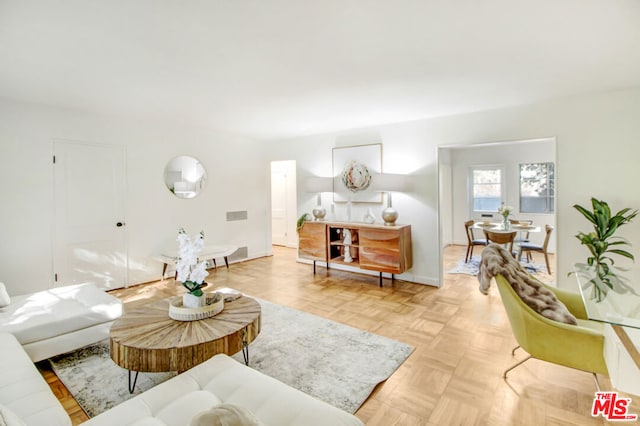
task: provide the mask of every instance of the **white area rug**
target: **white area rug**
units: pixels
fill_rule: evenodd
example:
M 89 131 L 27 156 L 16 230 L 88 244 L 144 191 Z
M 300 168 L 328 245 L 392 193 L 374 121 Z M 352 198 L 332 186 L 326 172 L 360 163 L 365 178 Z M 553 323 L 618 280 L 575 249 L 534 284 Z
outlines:
M 293 309 L 259 300 L 262 306 L 262 330 L 250 347 L 250 367 L 348 412 L 354 413 L 367 398 L 378 383 L 387 379 L 413 351 L 412 347 L 406 344 Z M 54 371 L 88 415 L 92 417 L 130 398 L 127 387 L 127 371 L 119 367 L 110 359 L 108 341 L 69 354 L 56 357 L 50 360 Z M 134 396 L 173 376 L 173 373 L 140 373 Z M 232 356 L 243 363 L 242 352 Z
M 464 259 L 460 260 L 454 269 L 447 271 L 447 273 L 452 274 L 463 274 L 476 276 L 478 274 L 481 257 L 477 256 L 473 256 L 466 264 L 464 261 Z M 546 271 L 546 266 L 539 265 L 535 263 L 531 263 L 526 261 L 527 260 L 522 260 L 520 263 L 529 273 L 534 274 L 541 271 Z

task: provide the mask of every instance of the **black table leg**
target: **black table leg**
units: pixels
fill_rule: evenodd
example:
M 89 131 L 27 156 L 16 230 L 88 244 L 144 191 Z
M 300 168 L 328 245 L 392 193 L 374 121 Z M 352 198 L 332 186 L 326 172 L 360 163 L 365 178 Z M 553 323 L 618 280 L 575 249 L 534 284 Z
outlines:
M 247 366 L 249 365 L 249 348 L 248 343 L 246 337 L 246 330 L 243 330 L 242 339 L 243 339 L 242 344 L 242 349 L 244 361 Z
M 166 270 L 168 265 L 169 264 L 165 263 L 163 264 L 162 275 L 161 280 L 163 281 L 165 277 Z
M 130 394 L 133 394 L 137 380 L 139 372 L 137 372 L 136 370 L 134 380 L 132 385 L 131 380 L 131 370 L 128 370 L 128 389 Z

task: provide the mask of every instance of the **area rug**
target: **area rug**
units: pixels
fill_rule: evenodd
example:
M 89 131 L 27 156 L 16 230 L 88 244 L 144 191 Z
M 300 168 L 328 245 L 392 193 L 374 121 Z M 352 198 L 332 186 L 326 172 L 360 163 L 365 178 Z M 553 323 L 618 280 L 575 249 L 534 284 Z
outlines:
M 291 308 L 259 300 L 262 307 L 262 329 L 255 341 L 250 344 L 250 367 L 350 413 L 354 413 L 371 393 L 377 384 L 385 380 L 406 360 L 413 350 L 411 346 L 388 338 L 370 333 Z M 109 342 L 105 341 L 72 353 L 50 359 L 53 370 L 90 418 L 130 398 L 127 387 L 127 371 L 119 367 L 109 358 Z M 138 394 L 173 376 L 175 373 L 140 373 L 134 395 Z M 232 356 L 243 363 L 242 352 Z
M 466 264 L 463 258 L 459 261 L 455 268 L 454 268 L 446 272 L 449 274 L 463 274 L 476 276 L 478 274 L 481 257 L 473 256 Z M 530 273 L 535 274 L 538 272 L 546 271 L 546 267 L 524 260 L 519 263 Z

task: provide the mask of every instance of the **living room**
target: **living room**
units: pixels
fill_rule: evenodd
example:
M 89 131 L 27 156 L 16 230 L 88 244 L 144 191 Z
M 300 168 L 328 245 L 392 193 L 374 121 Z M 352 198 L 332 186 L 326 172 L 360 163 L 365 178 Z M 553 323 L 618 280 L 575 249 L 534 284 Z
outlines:
M 345 16 L 335 16 L 330 5 L 313 11 L 326 19 L 319 23 L 291 5 L 270 28 L 257 25 L 270 8 L 252 11 L 228 9 L 213 21 L 229 33 L 219 35 L 216 53 L 224 57 L 237 47 L 239 68 L 233 82 L 215 59 L 197 59 L 208 49 L 194 41 L 203 22 L 181 9 L 179 16 L 194 24 L 188 29 L 166 9 L 156 11 L 159 22 L 147 30 L 165 43 L 166 50 L 147 50 L 144 33 L 126 21 L 108 26 L 122 16 L 144 20 L 148 10 L 141 6 L 104 7 L 101 14 L 73 2 L 59 8 L 2 2 L 2 52 L 7 64 L 0 80 L 0 153 L 6 164 L 1 170 L 3 203 L 1 228 L 5 243 L 0 246 L 0 278 L 11 296 L 54 288 L 56 224 L 52 155 L 58 142 L 119 146 L 125 153 L 126 186 L 122 194 L 126 239 L 126 287 L 158 280 L 161 266 L 153 257 L 175 244 L 177 230 L 205 231 L 207 242 L 246 247 L 246 260 L 261 260 L 274 254 L 271 239 L 269 167 L 272 161 L 296 160 L 299 214 L 313 211 L 316 196 L 302 190 L 305 177 L 331 175 L 333 148 L 382 143 L 383 172 L 409 175 L 412 191 L 393 197 L 401 222 L 412 225 L 413 268 L 397 278 L 403 282 L 437 291 L 446 289 L 439 197 L 438 154 L 440 147 L 555 138 L 556 186 L 556 286 L 576 291 L 575 281 L 566 278 L 574 264 L 587 256 L 574 235 L 586 226 L 572 205 L 588 203 L 591 196 L 607 200 L 614 207 L 640 206 L 640 195 L 633 184 L 640 180 L 636 159 L 640 134 L 640 62 L 636 48 L 640 35 L 636 26 L 640 12 L 635 2 L 617 2 L 607 6 L 591 4 L 588 12 L 576 1 L 561 8 L 550 1 L 518 11 L 504 5 L 492 5 L 514 21 L 493 21 L 518 42 L 501 42 L 497 29 L 485 43 L 450 39 L 452 55 L 435 56 L 439 50 L 428 43 L 433 37 L 422 35 L 417 47 L 403 28 L 436 28 L 442 41 L 454 37 L 437 18 L 444 10 L 388 8 L 368 12 L 371 17 L 350 27 L 350 17 L 368 15 L 362 10 L 345 8 Z M 182 154 L 200 159 L 208 174 L 206 189 L 190 201 L 176 198 L 164 187 L 163 172 L 168 161 Z M 325 50 L 338 52 L 329 65 L 314 59 L 309 47 L 285 43 L 293 34 L 274 30 L 297 21 L 317 30 L 304 39 L 310 47 L 327 37 Z M 503 14 L 475 9 L 450 31 L 478 37 L 489 30 L 475 20 Z M 373 36 L 390 17 L 409 55 L 396 57 L 398 49 Z M 418 74 L 441 84 L 421 101 L 385 96 L 386 84 L 401 93 L 413 93 L 428 85 Z M 453 74 L 476 67 L 489 76 L 465 92 L 465 82 L 478 75 L 438 81 L 439 73 Z M 304 86 L 305 81 L 333 71 L 336 67 L 345 75 L 335 86 Z M 368 91 L 356 89 L 370 67 L 387 71 L 382 83 L 373 74 Z M 273 50 L 267 60 L 258 51 L 283 42 L 282 52 L 297 54 L 286 66 L 277 66 L 286 54 Z M 637 247 L 640 224 L 635 220 L 621 232 Z M 192 84 L 206 70 L 223 82 L 215 86 Z M 248 26 L 238 17 L 223 25 L 236 12 L 256 25 L 253 32 L 233 43 Z M 444 106 L 439 110 L 412 108 L 430 98 Z M 170 66 L 187 45 L 184 72 Z M 227 212 L 246 211 L 247 220 L 226 221 Z M 263 99 L 244 104 L 246 93 L 266 93 Z M 350 59 L 379 48 L 378 54 L 360 60 Z M 280 83 L 283 91 L 274 94 L 268 86 Z M 219 100 L 214 111 L 203 98 Z M 353 217 L 362 217 L 366 209 L 357 206 Z M 486 61 L 478 52 L 484 43 L 493 48 L 484 51 Z M 639 277 L 639 268 L 631 266 L 632 281 Z M 285 99 L 301 97 L 301 103 L 285 104 Z M 543 25 L 548 33 L 543 39 L 537 31 Z M 398 69 L 408 76 L 391 78 Z M 346 102 L 352 92 L 361 97 Z M 181 40 L 182 31 L 194 38 Z M 266 42 L 254 47 L 261 35 Z M 335 205 L 341 215 L 345 204 Z M 459 15 L 447 9 L 449 18 Z

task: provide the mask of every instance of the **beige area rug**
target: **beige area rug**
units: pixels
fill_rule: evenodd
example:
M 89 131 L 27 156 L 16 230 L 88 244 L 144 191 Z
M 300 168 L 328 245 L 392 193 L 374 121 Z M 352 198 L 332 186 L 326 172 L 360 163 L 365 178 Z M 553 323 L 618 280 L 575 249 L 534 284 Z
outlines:
M 350 413 L 354 413 L 371 393 L 377 384 L 385 380 L 406 360 L 413 350 L 411 346 L 385 337 L 370 333 L 294 309 L 260 300 L 262 308 L 262 331 L 250 347 L 250 367 Z M 109 358 L 109 342 L 105 341 L 72 353 L 49 359 L 53 369 L 90 418 L 130 398 L 127 386 L 127 370 L 120 368 Z M 140 373 L 134 396 L 172 377 L 174 373 Z M 242 352 L 232 356 L 243 363 Z

